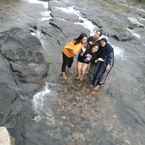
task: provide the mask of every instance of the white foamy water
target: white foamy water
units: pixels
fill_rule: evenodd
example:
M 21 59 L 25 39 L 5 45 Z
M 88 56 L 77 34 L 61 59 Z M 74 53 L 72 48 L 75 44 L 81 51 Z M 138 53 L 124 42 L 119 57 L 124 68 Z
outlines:
M 42 17 L 40 20 L 41 21 L 48 21 L 53 18 L 51 16 L 51 11 L 45 11 L 40 13 Z
M 47 2 L 36 0 L 22 0 L 32 4 L 37 4 L 41 5 L 46 9 L 48 9 L 48 2 L 46 1 Z
M 127 29 L 132 35 L 138 39 L 141 39 L 141 36 L 137 33 L 133 31 L 135 30 L 128 29 L 127 27 Z
M 54 90 L 54 86 L 55 88 L 56 86 L 57 85 L 50 83 L 47 82 L 44 87 L 41 91 L 36 93 L 33 97 L 32 103 L 33 107 L 34 110 L 37 115 L 35 116 L 33 120 L 35 120 L 37 122 L 41 121 L 43 118 L 47 119 L 47 124 L 50 125 L 50 126 L 55 124 L 55 119 L 54 114 L 52 110 L 51 105 L 53 105 L 53 101 L 54 103 L 57 97 L 57 93 L 51 89 L 50 90 L 51 86 Z
M 45 12 L 41 12 L 41 16 L 46 17 L 50 17 L 51 11 L 43 11 Z
M 122 50 L 120 47 L 113 45 L 112 46 L 114 49 L 114 56 L 118 58 L 118 57 L 122 59 L 125 59 L 124 54 L 123 48 Z
M 93 34 L 95 29 L 96 29 L 96 27 L 92 22 L 85 18 L 84 19 L 79 10 L 75 10 L 73 6 L 71 7 L 65 7 L 67 8 L 59 7 L 55 7 L 58 9 L 68 14 L 73 14 L 79 17 L 79 20 L 83 22 L 75 22 L 75 24 L 80 25 L 89 30 L 90 31 L 90 35 L 92 35 Z
M 37 37 L 40 41 L 42 37 L 42 33 L 38 30 L 31 32 L 31 35 Z
M 141 21 L 145 21 L 145 18 L 139 17 L 138 19 Z
M 52 18 L 48 17 L 43 17 L 43 19 L 42 17 L 40 21 L 44 22 L 42 21 L 48 21 Z
M 145 13 L 145 9 L 139 8 L 136 9 L 139 11 Z
M 40 113 L 38 112 L 42 110 L 44 106 L 45 96 L 49 94 L 51 91 L 48 87 L 48 86 L 47 82 L 44 87 L 41 91 L 36 93 L 33 97 L 33 102 L 32 100 L 33 106 L 33 108 L 36 113 Z

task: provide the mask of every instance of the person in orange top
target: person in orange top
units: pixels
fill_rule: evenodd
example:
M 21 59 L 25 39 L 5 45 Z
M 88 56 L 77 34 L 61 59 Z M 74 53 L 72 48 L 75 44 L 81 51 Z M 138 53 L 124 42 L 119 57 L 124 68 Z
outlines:
M 74 57 L 79 54 L 82 48 L 86 45 L 87 41 L 87 34 L 83 33 L 81 33 L 79 37 L 67 43 L 64 48 L 63 51 L 62 55 L 63 55 L 62 71 L 63 78 L 66 80 L 68 79 L 66 71 L 66 68 L 71 68 L 71 65 L 72 67 Z

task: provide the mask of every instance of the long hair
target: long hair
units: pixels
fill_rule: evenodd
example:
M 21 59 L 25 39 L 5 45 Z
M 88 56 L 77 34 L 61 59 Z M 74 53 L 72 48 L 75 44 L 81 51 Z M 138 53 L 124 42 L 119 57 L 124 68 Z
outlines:
M 81 42 L 84 37 L 87 37 L 87 34 L 86 33 L 82 33 L 78 36 L 80 37 L 76 37 L 78 38 L 74 39 L 75 43 L 74 42 L 75 45 Z

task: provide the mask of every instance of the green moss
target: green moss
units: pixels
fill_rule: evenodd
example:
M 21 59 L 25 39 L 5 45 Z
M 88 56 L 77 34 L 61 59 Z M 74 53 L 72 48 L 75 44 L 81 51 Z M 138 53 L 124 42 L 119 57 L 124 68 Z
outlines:
M 111 0 L 104 0 L 103 2 L 102 0 L 102 5 L 106 7 L 105 8 L 109 10 L 110 11 L 117 13 L 128 12 L 129 9 L 127 5 L 123 5 L 118 3 L 115 3 Z

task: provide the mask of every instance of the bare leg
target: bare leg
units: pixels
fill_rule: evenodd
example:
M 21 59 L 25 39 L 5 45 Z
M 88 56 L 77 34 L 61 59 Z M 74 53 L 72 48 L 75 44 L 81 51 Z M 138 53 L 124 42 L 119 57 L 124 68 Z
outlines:
M 78 77 L 76 78 L 80 79 L 82 75 L 82 66 L 83 64 L 79 62 L 77 64 L 78 68 L 77 66 L 78 70 Z
M 77 60 L 75 67 L 75 73 L 77 77 L 78 75 L 78 62 Z
M 89 63 L 86 71 L 86 74 L 89 74 L 90 69 L 90 65 Z
M 87 72 L 88 68 L 88 65 L 90 64 L 87 64 L 83 63 L 82 68 L 82 74 L 80 80 L 83 81 Z
M 65 80 L 69 79 L 68 78 L 66 72 L 62 72 L 63 78 Z

